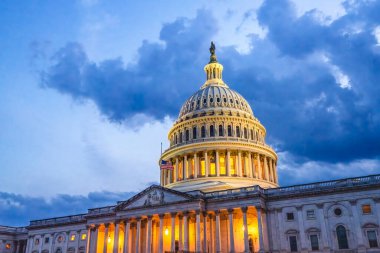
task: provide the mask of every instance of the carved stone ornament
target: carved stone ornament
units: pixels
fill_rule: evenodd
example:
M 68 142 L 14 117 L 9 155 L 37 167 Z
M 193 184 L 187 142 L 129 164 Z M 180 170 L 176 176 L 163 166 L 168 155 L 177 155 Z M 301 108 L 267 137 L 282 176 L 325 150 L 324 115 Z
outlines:
M 165 195 L 163 191 L 155 189 L 153 192 L 148 193 L 147 198 L 144 203 L 144 206 L 149 206 L 153 205 L 164 204 L 165 202 Z

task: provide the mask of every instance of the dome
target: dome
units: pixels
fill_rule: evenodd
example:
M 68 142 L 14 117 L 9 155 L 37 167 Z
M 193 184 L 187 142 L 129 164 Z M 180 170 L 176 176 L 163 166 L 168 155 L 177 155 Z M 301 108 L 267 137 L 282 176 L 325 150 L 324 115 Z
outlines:
M 179 114 L 179 119 L 183 118 L 193 117 L 199 115 L 203 113 L 207 113 L 211 111 L 234 111 L 243 115 L 247 117 L 253 117 L 253 113 L 251 108 L 248 102 L 237 92 L 231 89 L 226 85 L 209 85 L 202 88 L 195 93 L 189 98 L 185 102 L 182 107 Z

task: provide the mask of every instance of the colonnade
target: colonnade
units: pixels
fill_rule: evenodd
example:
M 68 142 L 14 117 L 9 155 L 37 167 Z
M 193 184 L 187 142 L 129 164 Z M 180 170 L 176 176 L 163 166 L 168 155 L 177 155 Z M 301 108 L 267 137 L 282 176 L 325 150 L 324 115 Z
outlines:
M 210 211 L 197 210 L 153 215 L 147 216 L 135 217 L 128 219 L 114 221 L 113 223 L 96 225 L 88 228 L 89 242 L 87 253 L 112 253 L 151 252 L 155 253 L 170 252 L 245 252 L 264 252 L 266 247 L 265 242 L 264 229 L 265 215 L 263 211 L 260 207 L 241 207 Z
M 174 157 L 170 160 L 173 165 L 173 169 L 161 169 L 161 184 L 162 186 L 180 181 L 206 177 L 218 177 L 222 176 L 231 177 L 240 177 L 251 178 L 268 181 L 277 184 L 278 182 L 276 167 L 276 160 L 271 157 L 262 154 L 245 151 L 235 150 L 216 150 L 212 151 L 196 152 Z

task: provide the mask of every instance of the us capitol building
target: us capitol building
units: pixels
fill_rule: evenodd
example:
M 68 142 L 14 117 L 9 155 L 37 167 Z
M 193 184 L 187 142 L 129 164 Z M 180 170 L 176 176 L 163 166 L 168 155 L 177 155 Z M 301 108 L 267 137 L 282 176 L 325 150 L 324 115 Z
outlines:
M 230 88 L 222 79 L 223 66 L 217 61 L 214 44 L 212 42 L 210 61 L 205 67 L 206 81 L 183 105 L 177 119 L 168 134 L 170 146 L 160 157 L 160 185 L 153 185 L 129 199 L 111 206 L 89 209 L 88 213 L 33 221 L 26 227 L 12 227 L 0 226 L 0 253 L 66 253 L 207 252 L 337 252 L 345 253 L 364 252 L 380 252 L 380 175 L 376 175 L 284 187 L 278 187 L 277 153 L 265 143 L 266 129 L 255 116 L 248 102 L 238 93 Z

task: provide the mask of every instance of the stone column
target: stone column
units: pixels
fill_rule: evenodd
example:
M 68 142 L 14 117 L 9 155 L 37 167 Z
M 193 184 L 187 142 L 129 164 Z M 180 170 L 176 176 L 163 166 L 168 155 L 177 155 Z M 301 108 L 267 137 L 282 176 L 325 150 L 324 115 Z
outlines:
M 175 225 L 176 213 L 171 213 L 171 251 L 174 252 L 175 252 Z
M 231 176 L 230 169 L 230 152 L 231 151 L 227 150 L 226 161 L 226 172 L 227 176 Z
M 178 217 L 178 221 L 179 227 L 178 225 L 179 237 L 178 243 L 179 245 L 179 251 L 182 251 L 183 249 L 183 239 L 182 241 L 183 234 L 182 229 L 183 231 L 182 222 L 183 217 L 184 216 L 180 215 Z
M 305 234 L 305 230 L 303 221 L 303 217 L 302 206 L 298 206 L 296 207 L 297 211 L 298 225 L 299 225 L 300 239 L 301 252 L 307 252 L 306 239 Z
M 184 212 L 183 215 L 184 215 L 183 219 L 184 217 L 184 245 L 183 249 L 184 251 L 188 251 L 189 249 L 188 230 L 189 232 L 188 221 L 188 212 Z
M 268 167 L 267 158 L 266 156 L 263 156 L 264 161 L 264 165 L 265 179 L 269 181 L 269 171 Z
M 262 221 L 262 211 L 261 207 L 256 207 L 257 213 L 259 236 L 259 252 L 261 253 L 265 252 L 264 243 L 264 233 Z
M 30 248 L 32 244 L 32 237 L 30 236 L 28 236 L 26 249 L 26 253 L 29 253 L 30 252 Z
M 147 229 L 146 246 L 146 252 L 148 253 L 152 251 L 152 217 L 153 216 L 149 215 L 147 217 Z
M 321 226 L 321 230 L 322 246 L 322 250 L 325 252 L 330 252 L 329 249 L 330 248 L 329 245 L 328 232 L 326 224 L 326 222 L 324 214 L 323 204 L 317 204 L 318 219 L 319 223 Z
M 194 159 L 193 157 L 194 161 L 194 178 L 197 178 L 198 177 L 199 169 L 199 164 L 198 160 L 197 153 L 194 153 Z
M 235 251 L 234 236 L 233 219 L 233 209 L 228 209 L 229 221 L 229 235 L 230 247 L 229 252 L 234 253 Z
M 136 236 L 135 241 L 136 239 L 135 244 L 135 252 L 140 252 L 141 233 L 141 218 L 139 217 L 135 219 L 137 220 L 136 227 Z
M 175 166 L 173 172 L 173 182 L 175 182 L 179 180 L 179 160 L 177 156 L 175 159 Z
M 187 155 L 184 156 L 183 165 L 183 177 L 184 177 L 183 179 L 185 180 L 189 178 L 189 171 L 188 166 Z
M 19 253 L 20 249 L 20 242 L 18 241 L 16 241 L 16 253 Z
M 260 154 L 254 154 L 254 157 L 257 163 L 257 169 L 256 167 L 257 172 L 257 176 L 259 179 L 263 179 L 262 172 L 261 163 Z
M 209 246 L 210 252 L 214 252 L 214 244 L 213 227 L 213 215 L 211 214 L 209 214 L 209 242 L 210 248 Z
M 66 239 L 65 244 L 63 248 L 63 252 L 66 252 L 68 248 L 69 238 L 69 236 L 70 232 L 66 232 Z
M 205 212 L 202 213 L 203 217 L 203 252 L 207 252 L 207 213 Z
M 77 233 L 77 244 L 75 252 L 78 252 L 79 250 L 79 246 L 81 238 L 81 230 L 78 230 Z
M 215 162 L 216 172 L 216 176 L 219 177 L 220 175 L 220 166 L 219 157 L 219 153 L 217 149 L 215 152 L 215 160 L 216 158 Z
M 199 209 L 196 213 L 196 252 L 200 252 L 201 250 L 200 230 L 201 230 L 200 227 L 200 212 Z
M 39 252 L 40 253 L 42 252 L 42 247 L 44 239 L 44 235 L 43 233 L 40 237 Z M 66 242 L 68 242 L 69 238 L 67 238 Z
M 113 253 L 118 253 L 119 251 L 119 235 L 120 225 L 120 221 L 116 221 L 115 224 L 114 241 L 113 249 Z
M 358 207 L 356 204 L 356 200 L 352 201 L 350 201 L 352 214 L 351 222 L 353 223 L 354 227 L 356 232 L 355 233 L 357 237 L 357 241 L 358 245 L 357 244 L 358 250 L 358 252 L 366 252 L 365 248 L 367 247 L 364 244 L 363 234 L 360 223 L 360 219 L 359 214 Z
M 129 220 L 125 220 L 124 242 L 124 251 L 122 252 L 127 253 L 129 253 L 129 240 L 130 226 L 130 222 Z
M 252 158 L 252 153 L 250 152 L 248 152 L 248 165 L 249 177 L 253 178 L 254 176 L 255 178 L 254 169 Z
M 205 164 L 205 177 L 208 177 L 210 174 L 210 169 L 208 156 L 207 151 L 204 152 Z
M 86 227 L 87 231 L 86 240 L 86 253 L 89 253 L 90 252 L 90 248 L 92 237 L 92 232 L 91 234 L 92 229 L 90 225 L 87 225 Z M 52 233 L 52 241 L 50 245 L 52 245 L 53 244 L 54 236 Z M 53 252 L 53 250 L 51 246 L 50 252 Z
M 275 212 L 276 217 L 273 218 L 276 219 L 276 224 L 278 225 L 278 229 L 276 232 L 276 236 L 278 236 L 272 239 L 277 240 L 275 239 L 279 240 L 277 242 L 278 249 L 281 253 L 284 245 L 282 243 L 284 231 L 283 224 L 282 208 L 277 208 Z
M 96 252 L 97 250 L 98 239 L 99 233 L 99 225 L 95 225 L 93 232 L 93 236 L 90 237 L 94 239 L 91 239 L 92 250 L 91 248 L 89 252 L 89 253 Z
M 249 248 L 248 229 L 247 216 L 247 212 L 248 208 L 246 207 L 242 207 L 241 209 L 243 214 L 243 218 L 244 232 L 244 251 L 245 253 L 249 253 Z
M 376 197 L 378 198 L 374 198 L 375 204 L 375 209 L 374 213 L 378 214 L 377 215 L 378 220 L 378 224 L 380 224 L 380 197 Z
M 241 153 L 241 151 L 239 149 L 238 153 L 238 157 L 237 160 L 238 158 L 237 167 L 238 167 L 237 172 L 237 176 L 241 177 L 243 176 L 242 173 L 242 169 L 241 156 L 242 158 Z
M 107 224 L 104 224 L 105 228 L 104 239 L 103 249 L 103 253 L 107 253 L 107 247 L 108 237 L 109 223 L 105 223 Z
M 215 222 L 216 220 L 215 229 L 216 230 L 215 233 L 216 249 L 216 253 L 220 253 L 221 251 L 221 245 L 220 222 L 220 212 L 219 210 L 215 210 Z
M 159 247 L 158 251 L 159 253 L 163 253 L 163 226 L 164 220 L 163 220 L 165 215 L 164 214 L 160 214 L 159 217 L 159 223 L 160 221 L 159 230 L 160 230 L 159 237 Z

